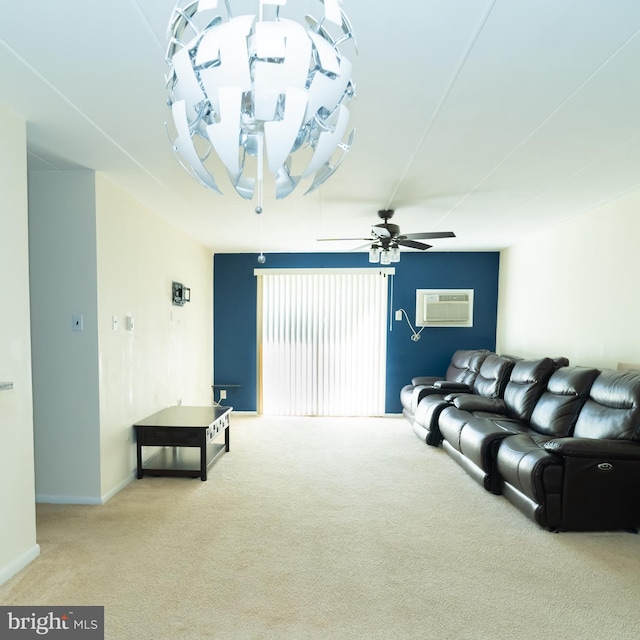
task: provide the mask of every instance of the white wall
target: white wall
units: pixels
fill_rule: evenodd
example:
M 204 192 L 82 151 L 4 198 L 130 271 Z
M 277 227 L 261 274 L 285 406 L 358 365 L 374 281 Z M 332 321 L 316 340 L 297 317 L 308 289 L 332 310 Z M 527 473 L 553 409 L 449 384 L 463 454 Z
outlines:
M 640 237 L 640 190 L 533 236 L 501 253 L 497 344 L 498 352 L 512 353 L 526 357 L 567 356 L 572 364 L 615 369 L 619 362 L 640 364 L 640 341 L 637 336 L 640 325 L 640 295 L 637 288 L 638 244 Z
M 27 178 L 26 167 L 26 124 L 0 107 L 0 274 L 3 284 L 3 293 L 0 299 L 0 382 L 13 382 L 14 389 L 0 392 L 0 568 L 0 585 L 40 554 L 36 539 L 31 366 L 30 351 Z
M 107 500 L 135 477 L 135 440 L 131 424 L 158 410 L 174 404 L 210 404 L 212 400 L 212 257 L 209 251 L 165 222 L 109 182 L 107 178 L 90 171 L 30 173 L 29 188 L 36 479 L 36 493 L 38 501 L 99 504 Z M 192 301 L 181 308 L 171 305 L 171 280 L 177 280 L 192 288 Z M 72 331 L 72 315 L 83 315 L 84 331 Z M 133 319 L 134 330 L 127 330 L 127 315 Z M 113 316 L 118 319 L 117 331 L 113 330 Z
M 103 496 L 108 497 L 134 476 L 135 452 L 132 423 L 168 406 L 178 404 L 204 405 L 212 403 L 212 318 L 213 260 L 210 252 L 146 209 L 110 183 L 103 175 L 96 177 L 98 270 L 98 321 L 100 364 L 101 482 Z M 171 305 L 171 287 L 173 279 L 191 288 L 191 301 L 182 307 Z M 133 317 L 134 327 L 130 332 L 126 326 L 126 315 Z M 118 326 L 115 332 L 112 327 L 112 317 L 117 316 Z
M 36 491 L 38 501 L 93 503 L 100 502 L 100 432 L 99 415 L 95 205 L 95 180 L 93 171 L 50 171 L 29 173 L 29 215 L 31 303 L 34 403 Z M 74 331 L 72 325 L 73 314 L 82 314 L 84 331 Z

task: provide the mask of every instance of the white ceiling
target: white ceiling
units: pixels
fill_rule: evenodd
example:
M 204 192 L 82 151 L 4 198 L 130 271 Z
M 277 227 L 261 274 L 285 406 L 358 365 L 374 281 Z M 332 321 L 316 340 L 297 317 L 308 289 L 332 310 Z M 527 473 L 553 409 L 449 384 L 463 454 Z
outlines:
M 394 220 L 405 233 L 452 230 L 458 238 L 433 241 L 434 250 L 497 250 L 538 229 L 580 214 L 640 186 L 640 2 L 634 0 L 398 0 L 391 2 L 343 0 L 357 38 L 358 56 L 353 58 L 356 97 L 349 105 L 357 139 L 339 170 L 319 190 L 307 196 L 297 192 L 282 201 L 266 199 L 262 217 L 229 186 L 223 197 L 202 187 L 179 166 L 167 139 L 164 123 L 170 116 L 165 88 L 165 33 L 175 0 L 0 0 L 0 101 L 27 121 L 30 169 L 59 170 L 84 166 L 102 173 L 154 211 L 217 252 L 346 251 L 363 242 L 316 242 L 321 237 L 367 237 L 380 208 L 396 209 Z M 307 11 L 319 16 L 317 0 L 288 0 L 308 7 Z M 257 5 L 246 0 L 231 5 Z

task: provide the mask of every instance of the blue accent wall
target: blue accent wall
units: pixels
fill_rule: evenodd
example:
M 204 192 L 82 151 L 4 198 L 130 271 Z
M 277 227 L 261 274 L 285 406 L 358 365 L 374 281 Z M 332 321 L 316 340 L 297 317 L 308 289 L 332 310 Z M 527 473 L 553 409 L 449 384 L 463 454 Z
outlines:
M 406 320 L 392 322 L 388 333 L 386 391 L 386 413 L 401 413 L 399 394 L 401 388 L 417 375 L 444 375 L 452 354 L 457 349 L 484 348 L 495 351 L 496 335 L 499 258 L 498 252 L 470 253 L 427 253 L 407 252 L 402 254 L 400 263 L 395 264 L 396 274 L 393 281 L 393 301 L 390 310 L 391 319 L 396 309 L 405 308 L 411 323 L 415 324 L 415 289 L 474 289 L 474 326 L 470 328 L 428 327 L 422 331 L 420 341 L 410 340 L 411 332 Z M 268 254 L 266 264 L 259 265 L 256 254 L 215 254 L 214 260 L 214 384 L 241 385 L 228 390 L 228 404 L 238 411 L 255 411 L 257 407 L 256 282 L 254 268 L 354 268 L 371 267 L 366 253 L 330 253 L 288 254 Z

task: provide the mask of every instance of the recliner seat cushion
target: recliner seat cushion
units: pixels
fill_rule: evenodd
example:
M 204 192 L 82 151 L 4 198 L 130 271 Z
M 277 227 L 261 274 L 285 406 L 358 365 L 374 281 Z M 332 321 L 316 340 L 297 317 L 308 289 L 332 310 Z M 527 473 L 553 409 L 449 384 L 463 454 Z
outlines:
M 501 423 L 488 418 L 472 417 L 462 429 L 459 435 L 459 449 L 462 454 L 484 471 L 488 471 L 493 469 L 497 443 L 502 439 L 527 429 L 525 424 L 505 421 Z
M 517 434 L 504 439 L 500 444 L 497 456 L 497 466 L 501 477 L 510 484 L 530 498 L 538 502 L 544 500 L 545 493 L 561 493 L 562 487 L 562 468 L 561 461 L 540 446 L 545 436 L 533 437 L 529 434 Z M 547 466 L 552 467 L 549 471 L 545 471 Z
M 455 450 L 460 451 L 460 435 L 463 429 L 473 417 L 471 413 L 459 410 L 454 411 L 454 407 L 445 403 L 441 410 L 438 420 L 438 428 L 441 438 L 446 439 Z
M 445 396 L 441 393 L 437 393 L 433 394 L 430 394 L 424 397 L 419 404 L 416 410 L 415 416 L 415 420 L 423 426 L 427 427 L 431 424 L 432 416 L 432 412 L 441 405 L 446 405 Z
M 564 471 L 561 459 L 547 452 L 539 445 L 545 436 L 513 435 L 501 441 L 496 460 L 497 475 L 503 481 L 500 490 L 511 502 L 530 518 L 542 526 L 551 529 L 559 529 L 562 521 L 562 506 Z

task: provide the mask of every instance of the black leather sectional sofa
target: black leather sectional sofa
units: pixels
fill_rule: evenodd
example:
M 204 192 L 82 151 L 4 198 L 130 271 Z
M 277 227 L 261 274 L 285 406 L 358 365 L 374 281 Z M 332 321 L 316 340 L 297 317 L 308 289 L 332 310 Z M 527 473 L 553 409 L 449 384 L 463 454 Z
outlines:
M 640 524 L 640 371 L 621 371 L 571 366 L 565 358 L 524 359 L 481 351 L 460 351 L 455 353 L 444 380 L 417 378 L 401 390 L 402 413 L 411 423 L 416 434 L 430 446 L 439 446 L 487 491 L 503 496 L 539 525 L 551 531 L 636 530 Z

